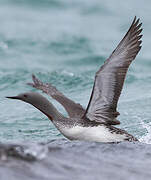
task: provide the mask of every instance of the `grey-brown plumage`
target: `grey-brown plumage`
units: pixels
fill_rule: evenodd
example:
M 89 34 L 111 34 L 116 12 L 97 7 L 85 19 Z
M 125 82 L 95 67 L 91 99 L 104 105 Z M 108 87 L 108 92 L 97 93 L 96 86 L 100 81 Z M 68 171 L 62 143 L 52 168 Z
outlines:
M 142 36 L 140 34 L 142 31 L 141 27 L 142 23 L 139 24 L 139 19 L 136 20 L 136 17 L 135 17 L 128 31 L 124 37 L 119 44 L 96 74 L 93 88 L 90 100 L 86 110 L 80 105 L 71 100 L 64 95 L 53 86 L 49 83 L 45 84 L 33 75 L 32 77 L 34 83 L 27 83 L 35 88 L 36 88 L 41 90 L 55 99 L 64 106 L 70 117 L 80 117 L 87 118 L 92 121 L 101 122 L 106 124 L 115 125 L 121 123 L 115 118 L 120 114 L 116 110 L 118 101 L 123 85 L 128 68 L 130 64 L 135 58 L 141 48 L 140 44 L 142 41 L 140 40 Z
M 123 85 L 128 68 L 131 63 L 135 58 L 139 51 L 140 51 L 141 47 L 140 45 L 142 41 L 139 39 L 143 36 L 139 34 L 143 31 L 140 28 L 142 24 L 143 23 L 139 24 L 139 20 L 140 19 L 136 20 L 136 17 L 135 17 L 128 31 L 124 37 L 116 48 L 105 62 L 103 66 L 99 69 L 95 76 L 95 80 L 90 100 L 84 116 L 84 118 L 86 117 L 93 121 L 99 122 L 103 122 L 111 124 L 119 114 L 116 110 L 119 97 L 120 96 Z
M 76 103 L 68 98 L 60 92 L 53 86 L 47 83 L 45 84 L 39 80 L 33 75 L 33 83 L 27 83 L 36 88 L 41 90 L 49 95 L 63 105 L 69 115 L 69 118 L 64 117 L 48 100 L 39 94 L 30 92 L 26 93 L 13 97 L 9 97 L 7 98 L 18 99 L 24 101 L 33 105 L 47 116 L 54 124 L 58 128 L 63 135 L 72 140 L 78 139 L 79 140 L 93 141 L 102 142 L 118 142 L 126 140 L 131 141 L 137 141 L 137 139 L 125 131 L 111 125 L 116 125 L 121 123 L 115 118 L 120 114 L 117 110 L 117 105 L 123 86 L 125 78 L 128 68 L 131 63 L 135 58 L 141 48 L 141 40 L 142 35 L 139 34 L 142 32 L 141 25 L 143 24 L 139 24 L 139 20 L 135 17 L 128 31 L 124 37 L 116 48 L 95 75 L 95 79 L 93 88 L 89 103 L 86 110 L 79 104 Z
M 82 117 L 84 115 L 85 111 L 85 109 L 78 103 L 76 103 L 72 100 L 68 98 L 64 95 L 55 87 L 49 83 L 45 83 L 45 84 L 37 78 L 36 77 L 35 75 L 32 75 L 32 78 L 34 83 L 26 83 L 29 85 L 33 87 L 43 91 L 45 93 L 49 95 L 56 100 L 64 107 L 67 112 L 70 118 L 71 116 L 71 118 Z

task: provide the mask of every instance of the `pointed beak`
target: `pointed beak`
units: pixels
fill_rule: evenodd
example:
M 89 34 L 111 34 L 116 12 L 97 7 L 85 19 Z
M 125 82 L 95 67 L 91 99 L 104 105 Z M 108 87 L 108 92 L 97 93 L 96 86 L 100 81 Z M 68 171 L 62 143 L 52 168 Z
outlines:
M 20 97 L 18 96 L 13 96 L 11 97 L 7 97 L 5 98 L 14 99 L 20 99 Z

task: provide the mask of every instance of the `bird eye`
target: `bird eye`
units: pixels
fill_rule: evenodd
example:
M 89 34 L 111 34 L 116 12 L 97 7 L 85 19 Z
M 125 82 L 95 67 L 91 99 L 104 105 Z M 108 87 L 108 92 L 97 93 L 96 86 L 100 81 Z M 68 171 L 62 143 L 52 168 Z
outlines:
M 27 96 L 28 95 L 24 94 L 24 97 L 27 98 Z

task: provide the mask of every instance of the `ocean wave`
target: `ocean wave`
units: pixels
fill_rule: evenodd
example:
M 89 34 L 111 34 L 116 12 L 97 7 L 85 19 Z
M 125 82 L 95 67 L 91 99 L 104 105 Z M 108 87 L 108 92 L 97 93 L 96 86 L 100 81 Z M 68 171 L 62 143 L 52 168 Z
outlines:
M 65 6 L 64 3 L 58 0 L 14 0 L 12 4 L 12 1 L 11 0 L 7 0 L 3 2 L 7 3 L 6 2 L 11 5 L 11 4 L 15 5 L 13 4 L 20 6 L 25 6 L 23 7 L 29 6 L 27 7 L 37 8 L 37 7 L 41 8 L 45 7 L 46 8 L 50 7 L 48 8 L 63 8 Z
M 104 180 L 109 179 L 118 180 L 122 179 L 125 180 L 130 178 L 133 179 L 141 179 L 150 180 L 150 166 L 151 146 L 146 144 L 140 143 L 131 143 L 127 142 L 117 143 L 105 143 L 83 142 L 78 141 L 70 142 L 65 139 L 58 140 L 53 140 L 46 144 L 42 143 L 37 144 L 35 143 L 24 143 L 4 144 L 0 144 L 0 163 L 3 166 L 0 166 L 1 180 L 11 179 L 16 180 L 20 180 L 20 176 L 23 179 L 28 179 L 30 178 L 38 180 L 43 179 L 48 180 L 51 178 L 56 179 L 60 178 L 64 180 L 73 179 L 85 180 L 98 179 L 103 178 Z
M 29 72 L 28 71 L 23 69 L 19 69 L 16 71 L 15 72 L 10 70 L 11 71 L 6 71 L 6 69 L 1 69 L 0 84 L 0 90 L 7 90 L 11 88 L 19 88 L 19 85 L 23 84 L 24 81 L 25 83 L 26 78 L 27 80 L 29 76 Z
M 68 35 L 68 36 L 66 35 L 62 35 L 64 36 L 60 39 L 57 39 L 57 41 L 52 42 L 49 44 L 48 45 L 47 49 L 50 49 L 52 52 L 52 50 L 57 53 L 61 54 L 65 54 L 66 55 L 78 53 L 82 54 L 86 52 L 87 53 L 91 53 L 92 51 L 92 47 L 91 49 L 90 43 L 88 39 L 84 37 L 79 37 Z

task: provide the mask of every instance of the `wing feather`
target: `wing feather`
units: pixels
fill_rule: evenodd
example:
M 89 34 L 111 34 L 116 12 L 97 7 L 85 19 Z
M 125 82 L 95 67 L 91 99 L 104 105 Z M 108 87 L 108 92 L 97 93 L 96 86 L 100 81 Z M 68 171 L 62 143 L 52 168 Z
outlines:
M 140 40 L 142 36 L 140 34 L 142 31 L 141 27 L 142 23 L 139 24 L 139 20 L 135 17 L 128 31 L 124 37 L 116 48 L 112 53 L 109 58 L 105 61 L 103 66 L 99 69 L 95 76 L 95 80 L 91 96 L 85 113 L 83 117 L 84 118 L 88 118 L 89 120 L 103 123 L 115 125 L 116 124 L 120 124 L 120 123 L 116 118 L 119 114 L 120 113 L 116 111 L 118 101 L 122 90 L 126 74 L 130 64 L 135 58 L 141 48 L 140 44 L 143 42 Z

